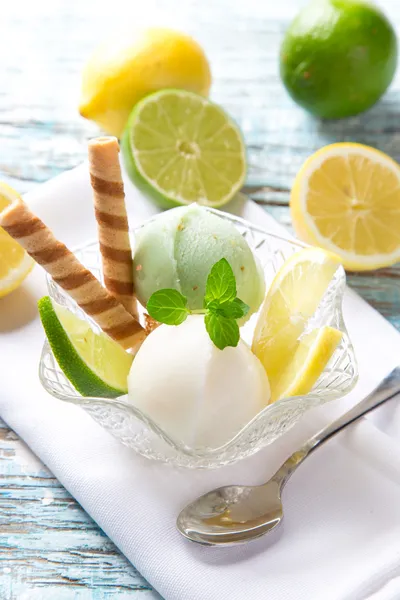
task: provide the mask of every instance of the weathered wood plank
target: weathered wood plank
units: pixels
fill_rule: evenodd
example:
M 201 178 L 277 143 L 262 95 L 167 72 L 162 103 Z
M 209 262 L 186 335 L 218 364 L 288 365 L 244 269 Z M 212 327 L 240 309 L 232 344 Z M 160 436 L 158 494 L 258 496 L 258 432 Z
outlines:
M 87 600 L 109 598 L 109 594 L 119 600 L 138 596 L 144 600 L 154 599 L 158 597 L 136 570 L 120 554 L 115 546 L 52 475 L 19 439 L 0 420 L 0 600 L 43 599 L 81 598 Z

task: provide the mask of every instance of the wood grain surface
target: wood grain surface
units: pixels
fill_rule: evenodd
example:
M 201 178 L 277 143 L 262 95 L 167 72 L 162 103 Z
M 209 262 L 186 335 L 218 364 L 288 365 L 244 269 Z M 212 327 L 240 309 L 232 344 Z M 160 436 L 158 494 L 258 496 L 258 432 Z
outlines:
M 321 146 L 336 141 L 350 140 L 373 145 L 400 160 L 400 75 L 380 102 L 364 115 L 346 120 L 326 122 L 314 119 L 293 104 L 280 83 L 277 58 L 280 41 L 288 22 L 305 2 L 294 0 L 281 2 L 250 0 L 145 0 L 114 0 L 112 4 L 93 0 L 37 0 L 33 2 L 14 0 L 2 5 L 0 49 L 0 177 L 22 193 L 67 169 L 74 167 L 86 158 L 87 140 L 98 133 L 97 127 L 79 117 L 77 110 L 81 68 L 90 51 L 112 30 L 127 30 L 120 35 L 131 35 L 135 27 L 151 24 L 164 24 L 190 32 L 200 41 L 210 59 L 214 80 L 211 97 L 223 104 L 239 123 L 246 137 L 250 168 L 245 190 L 280 222 L 290 228 L 288 201 L 291 184 L 298 169 L 306 157 Z M 30 451 L 4 423 L 0 423 L 0 600 L 58 600 L 155 599 L 159 597 L 118 551 L 112 543 Z M 372 273 L 349 275 L 349 284 L 380 311 L 400 330 L 400 266 Z M 400 23 L 400 7 L 397 0 L 380 1 L 398 30 Z

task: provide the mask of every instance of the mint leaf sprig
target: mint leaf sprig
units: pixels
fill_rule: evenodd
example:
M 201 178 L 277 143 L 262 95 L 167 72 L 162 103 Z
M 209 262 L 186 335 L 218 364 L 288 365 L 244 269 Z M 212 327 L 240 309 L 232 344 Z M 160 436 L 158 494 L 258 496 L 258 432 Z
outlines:
M 170 325 L 178 325 L 184 322 L 188 315 L 201 312 L 205 315 L 205 323 L 206 329 L 214 345 L 221 350 L 229 346 L 236 347 L 241 339 L 237 320 L 245 316 L 249 310 L 249 306 L 237 297 L 236 280 L 232 269 L 227 260 L 223 258 L 212 267 L 207 279 L 202 311 L 191 311 L 187 306 L 187 298 L 175 289 L 164 289 L 153 293 L 147 304 L 147 311 L 152 318 L 162 323 Z
M 184 322 L 190 312 L 187 306 L 187 298 L 178 291 L 174 289 L 162 289 L 152 294 L 147 304 L 147 310 L 150 316 L 160 322 L 169 325 L 178 325 Z

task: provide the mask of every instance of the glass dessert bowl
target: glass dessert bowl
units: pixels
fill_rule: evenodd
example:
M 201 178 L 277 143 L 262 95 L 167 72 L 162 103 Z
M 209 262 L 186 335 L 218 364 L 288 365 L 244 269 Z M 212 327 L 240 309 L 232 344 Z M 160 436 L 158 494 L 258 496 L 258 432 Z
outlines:
M 172 438 L 163 429 L 131 403 L 126 395 L 115 399 L 84 397 L 79 394 L 61 371 L 46 340 L 41 356 L 39 372 L 41 381 L 46 390 L 56 398 L 81 406 L 102 426 L 122 442 L 147 458 L 191 468 L 212 468 L 232 463 L 253 454 L 274 441 L 299 421 L 307 410 L 344 395 L 352 389 L 357 379 L 357 368 L 352 346 L 344 324 L 342 313 L 342 302 L 345 286 L 345 275 L 343 269 L 339 267 L 316 313 L 310 323 L 310 329 L 330 326 L 342 332 L 342 337 L 328 364 L 311 391 L 306 395 L 279 399 L 262 410 L 231 439 L 217 448 L 192 448 Z M 267 232 L 240 219 L 221 212 L 208 209 L 237 228 L 261 263 L 265 278 L 267 291 L 276 274 L 289 257 L 305 247 L 302 243 Z M 49 296 L 59 304 L 69 309 L 82 319 L 89 321 L 95 331 L 99 331 L 98 327 L 52 279 L 47 277 Z M 75 253 L 81 262 L 102 281 L 101 261 L 98 243 L 93 241 L 78 249 Z M 258 315 L 253 315 L 242 329 L 242 338 L 250 344 Z

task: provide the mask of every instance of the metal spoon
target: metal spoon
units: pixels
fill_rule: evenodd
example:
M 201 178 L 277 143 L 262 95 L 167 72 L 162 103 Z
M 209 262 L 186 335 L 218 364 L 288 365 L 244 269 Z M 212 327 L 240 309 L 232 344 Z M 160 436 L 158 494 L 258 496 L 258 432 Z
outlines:
M 177 518 L 177 529 L 187 538 L 195 542 L 206 545 L 232 545 L 246 542 L 270 532 L 280 524 L 283 518 L 283 508 L 281 500 L 281 493 L 284 486 L 300 464 L 317 448 L 340 431 L 380 405 L 391 399 L 400 392 L 400 365 L 390 373 L 373 392 L 342 416 L 310 438 L 301 448 L 289 457 L 267 483 L 259 486 L 244 486 L 236 485 L 221 487 L 202 496 L 184 508 Z

